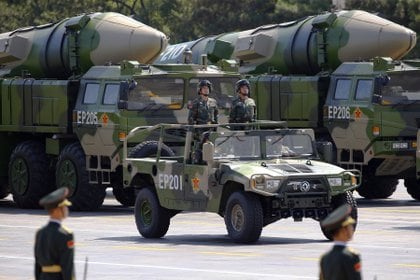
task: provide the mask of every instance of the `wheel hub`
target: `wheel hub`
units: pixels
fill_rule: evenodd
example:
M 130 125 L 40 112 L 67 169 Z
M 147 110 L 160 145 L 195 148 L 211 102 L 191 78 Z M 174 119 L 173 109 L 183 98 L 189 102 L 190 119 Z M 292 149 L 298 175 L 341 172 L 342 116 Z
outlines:
M 244 224 L 244 213 L 242 207 L 239 205 L 237 204 L 233 206 L 231 214 L 231 222 L 233 227 L 236 231 L 240 231 L 243 228 Z

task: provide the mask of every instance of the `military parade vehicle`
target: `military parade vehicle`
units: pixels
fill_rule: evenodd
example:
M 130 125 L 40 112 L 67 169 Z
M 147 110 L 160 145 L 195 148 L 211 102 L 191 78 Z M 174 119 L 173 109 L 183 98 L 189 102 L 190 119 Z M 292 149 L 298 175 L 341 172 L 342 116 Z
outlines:
M 353 208 L 352 216 L 357 220 L 357 207 L 352 191 L 358 187 L 361 181 L 361 176 L 359 170 L 349 170 L 318 160 L 313 129 L 287 129 L 284 122 L 260 122 L 251 124 L 203 125 L 162 124 L 152 126 L 138 127 L 132 130 L 125 139 L 124 144 L 123 179 L 125 188 L 134 188 L 137 193 L 135 205 L 135 220 L 139 233 L 146 238 L 160 238 L 166 234 L 172 217 L 178 213 L 184 211 L 217 213 L 224 219 L 229 236 L 237 243 L 250 243 L 258 240 L 263 227 L 281 219 L 292 218 L 297 222 L 309 218 L 319 221 L 326 217 L 332 210 L 345 203 L 350 204 Z M 156 152 L 156 156 L 145 156 L 151 148 Z M 324 232 L 325 236 L 331 239 L 331 233 Z M 135 143 L 139 143 L 130 150 Z
M 94 210 L 102 205 L 108 187 L 112 187 L 116 199 L 124 205 L 134 205 L 135 198 L 133 190 L 122 188 L 122 142 L 129 131 L 140 125 L 151 125 L 163 122 L 173 123 L 187 122 L 187 102 L 197 97 L 197 85 L 200 79 L 209 79 L 213 85 L 212 96 L 218 100 L 222 121 L 229 104 L 230 97 L 234 92 L 234 86 L 239 77 L 238 72 L 232 72 L 231 64 L 227 61 L 221 65 L 230 72 L 224 72 L 214 66 L 207 66 L 203 56 L 203 64 L 190 64 L 187 59 L 176 65 L 147 65 L 166 47 L 167 39 L 162 33 L 131 18 L 115 13 L 93 13 L 63 20 L 57 23 L 22 29 L 0 35 L 0 109 L 0 142 L 2 146 L 0 157 L 0 198 L 4 198 L 11 192 L 19 208 L 37 208 L 39 199 L 57 187 L 68 186 L 73 210 Z
M 275 120 L 287 120 L 290 127 L 311 127 L 315 129 L 317 139 L 334 142 L 335 154 L 335 162 L 346 168 L 357 168 L 364 173 L 362 185 L 357 190 L 361 196 L 368 198 L 387 198 L 395 191 L 399 179 L 403 179 L 408 192 L 414 199 L 420 200 L 419 166 L 416 162 L 417 138 L 420 116 L 420 83 L 418 83 L 420 69 L 416 68 L 384 58 L 377 58 L 371 62 L 346 62 L 330 74 L 325 72 L 315 76 L 300 76 L 262 75 L 251 78 L 253 95 L 258 107 L 259 117 Z
M 258 119 L 283 120 L 288 122 L 289 127 L 298 128 L 310 127 L 315 130 L 317 141 L 331 141 L 335 150 L 334 162 L 345 168 L 357 168 L 364 173 L 362 185 L 357 191 L 365 198 L 387 198 L 395 191 L 399 179 L 403 179 L 408 192 L 414 199 L 420 200 L 420 174 L 416 165 L 416 143 L 420 117 L 419 78 L 419 68 L 412 67 L 394 60 L 403 58 L 416 44 L 416 34 L 412 30 L 367 12 L 355 10 L 327 13 L 283 24 L 276 24 L 245 31 L 227 33 L 169 46 L 158 58 L 159 62 L 172 61 L 181 48 L 190 48 L 197 58 L 204 53 L 214 62 L 221 58 L 234 58 L 240 63 L 240 73 L 250 75 L 251 95 L 257 103 Z

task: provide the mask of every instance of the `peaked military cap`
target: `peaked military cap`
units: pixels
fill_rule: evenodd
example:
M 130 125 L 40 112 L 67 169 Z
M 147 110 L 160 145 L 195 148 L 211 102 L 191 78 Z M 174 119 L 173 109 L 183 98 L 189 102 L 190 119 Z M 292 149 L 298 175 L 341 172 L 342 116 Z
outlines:
M 348 225 L 355 224 L 356 222 L 350 215 L 352 208 L 349 204 L 344 204 L 336 209 L 331 213 L 322 221 L 321 222 L 321 227 L 329 231 L 333 231 L 342 227 L 344 227 Z
M 52 192 L 40 199 L 39 204 L 48 210 L 51 209 L 64 206 L 70 206 L 72 205 L 70 201 L 66 199 L 69 193 L 69 189 L 66 187 L 62 187 Z

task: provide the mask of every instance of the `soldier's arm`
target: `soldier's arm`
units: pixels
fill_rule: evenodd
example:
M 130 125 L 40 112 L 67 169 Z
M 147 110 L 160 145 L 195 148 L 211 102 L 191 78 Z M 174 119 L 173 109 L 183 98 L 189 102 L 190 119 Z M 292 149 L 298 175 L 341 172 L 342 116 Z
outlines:
M 40 279 L 41 270 L 41 266 L 36 262 L 38 261 L 35 261 L 35 279 L 38 280 Z
M 252 111 L 251 122 L 255 122 L 256 121 L 257 111 L 256 104 L 254 100 L 252 100 Z
M 233 123 L 235 122 L 236 114 L 236 108 L 235 103 L 233 103 L 230 111 L 229 118 L 229 123 Z
M 62 274 L 63 280 L 73 280 L 75 279 L 74 268 L 74 241 L 73 234 L 69 233 L 64 240 L 63 244 L 61 245 L 60 256 L 60 265 L 62 269 Z
M 37 244 L 38 236 L 38 232 L 36 233 L 35 242 L 34 250 L 35 262 L 35 279 L 38 280 L 40 279 L 41 269 L 41 267 L 38 262 L 37 254 L 36 250 L 37 252 Z
M 352 259 L 347 259 L 344 263 L 344 265 L 348 279 L 360 280 L 362 279 L 361 274 L 361 263 L 360 256 L 358 255 L 354 255 L 350 258 Z
M 257 108 L 255 102 L 254 105 L 254 110 L 253 121 L 256 121 L 257 117 Z
M 188 118 L 188 122 L 190 125 L 195 124 L 195 123 L 197 119 L 198 109 L 197 104 L 198 103 L 193 101 L 190 109 L 189 110 Z
M 218 109 L 217 103 L 215 103 L 214 116 L 214 120 L 217 125 L 218 121 L 218 112 L 219 114 Z
M 323 269 L 323 263 L 324 259 L 322 255 L 321 258 L 321 259 L 319 263 L 320 266 L 319 271 L 319 280 L 324 280 Z

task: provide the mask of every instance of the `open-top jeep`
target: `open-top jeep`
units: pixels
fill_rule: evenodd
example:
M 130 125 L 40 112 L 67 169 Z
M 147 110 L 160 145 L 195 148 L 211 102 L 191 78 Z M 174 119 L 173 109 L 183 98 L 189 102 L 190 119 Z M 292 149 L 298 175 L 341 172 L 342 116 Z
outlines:
M 360 186 L 361 176 L 358 170 L 345 170 L 337 166 L 317 160 L 313 129 L 287 129 L 284 122 L 270 122 L 271 129 L 264 129 L 263 123 L 232 125 L 204 125 L 162 124 L 151 127 L 139 127 L 131 131 L 124 143 L 124 151 L 125 159 L 123 163 L 124 186 L 136 188 L 135 219 L 138 230 L 144 238 L 158 238 L 164 236 L 168 229 L 171 217 L 182 211 L 211 212 L 217 213 L 224 218 L 229 236 L 236 242 L 247 243 L 254 242 L 259 239 L 263 227 L 280 219 L 292 217 L 296 222 L 308 217 L 320 222 L 331 211 L 344 203 L 350 204 L 353 208 L 352 216 L 357 220 L 357 207 L 351 191 Z M 141 157 L 152 153 L 157 155 L 153 157 Z M 327 238 L 331 238 L 328 232 L 323 232 Z M 278 128 L 273 129 L 274 123 Z

